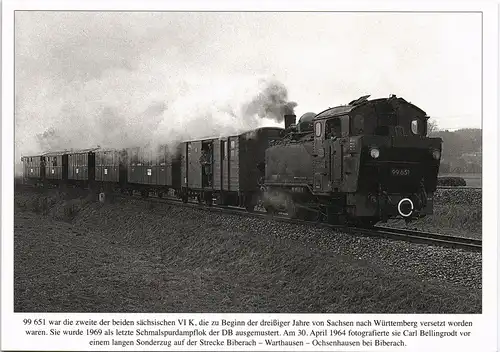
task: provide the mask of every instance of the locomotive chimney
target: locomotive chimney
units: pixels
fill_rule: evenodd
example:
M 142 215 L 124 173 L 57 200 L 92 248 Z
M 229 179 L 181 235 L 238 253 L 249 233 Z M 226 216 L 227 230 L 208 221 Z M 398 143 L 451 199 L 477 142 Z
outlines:
M 285 125 L 285 129 L 287 129 L 292 125 L 296 123 L 296 115 L 294 114 L 285 114 L 284 117 Z

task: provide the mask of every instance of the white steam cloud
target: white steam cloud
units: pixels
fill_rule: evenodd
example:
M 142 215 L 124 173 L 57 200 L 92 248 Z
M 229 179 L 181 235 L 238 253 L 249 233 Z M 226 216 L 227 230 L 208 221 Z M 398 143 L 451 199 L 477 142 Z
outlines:
M 192 13 L 93 13 L 65 12 L 17 12 L 16 16 L 15 105 L 15 156 L 18 164 L 22 155 L 38 154 L 50 150 L 78 149 L 100 146 L 104 148 L 123 148 L 141 146 L 175 145 L 178 141 L 235 134 L 263 126 L 282 125 L 283 114 L 291 112 L 296 104 L 289 101 L 288 92 L 284 84 L 273 75 L 275 68 L 268 66 L 261 52 L 247 53 L 240 57 L 239 50 L 233 50 L 234 36 L 228 35 L 227 26 L 240 24 L 240 15 Z
M 163 99 L 155 89 L 159 83 L 152 83 L 147 79 L 136 77 L 134 84 L 130 84 L 130 76 L 125 72 L 122 77 L 117 77 L 116 73 L 107 73 L 102 79 L 90 81 L 82 86 L 60 92 L 60 97 L 54 96 L 38 112 L 33 110 L 31 116 L 40 115 L 35 124 L 44 131 L 38 131 L 31 123 L 16 124 L 16 136 L 23 136 L 21 141 L 16 139 L 16 154 L 20 156 L 57 150 L 80 149 L 99 146 L 105 148 L 115 148 L 144 147 L 155 151 L 159 145 L 167 145 L 172 148 L 181 141 L 209 137 L 217 137 L 237 134 L 263 126 L 281 126 L 284 114 L 292 112 L 297 104 L 288 100 L 288 93 L 286 87 L 273 77 L 241 77 L 236 81 L 227 77 L 221 77 L 203 82 L 204 83 L 183 81 L 178 90 L 165 91 Z M 133 88 L 126 91 L 120 88 L 120 82 L 124 82 L 124 87 Z

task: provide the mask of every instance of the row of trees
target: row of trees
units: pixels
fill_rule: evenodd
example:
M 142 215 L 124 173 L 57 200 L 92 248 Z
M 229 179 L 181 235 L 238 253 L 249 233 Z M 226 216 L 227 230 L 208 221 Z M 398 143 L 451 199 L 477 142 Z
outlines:
M 440 173 L 482 173 L 482 133 L 481 129 L 474 129 L 470 128 L 453 131 L 445 130 L 440 130 L 435 120 L 430 120 L 428 126 L 428 136 L 433 137 L 440 137 L 443 141 L 442 157 L 440 169 Z
M 478 173 L 482 173 L 482 165 L 477 163 L 464 163 L 459 161 L 457 162 L 441 162 L 440 166 L 440 170 L 439 170 L 441 174 L 445 174 L 452 173 L 457 174 Z

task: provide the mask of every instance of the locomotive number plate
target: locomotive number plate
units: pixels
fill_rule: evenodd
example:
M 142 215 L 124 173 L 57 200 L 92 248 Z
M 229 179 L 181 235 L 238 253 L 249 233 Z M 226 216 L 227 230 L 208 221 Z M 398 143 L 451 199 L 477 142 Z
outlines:
M 411 172 L 410 173 L 410 169 L 406 168 L 392 168 L 391 171 L 391 175 L 396 176 L 410 176 Z

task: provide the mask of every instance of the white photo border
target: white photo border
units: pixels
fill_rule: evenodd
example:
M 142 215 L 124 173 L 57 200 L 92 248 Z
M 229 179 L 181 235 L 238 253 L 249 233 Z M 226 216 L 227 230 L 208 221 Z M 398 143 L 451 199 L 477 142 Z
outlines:
M 1 256 L 2 281 L 1 298 L 1 350 L 8 350 L 88 350 L 90 346 L 83 346 L 77 343 L 62 345 L 36 340 L 28 340 L 17 322 L 25 313 L 14 313 L 13 286 L 13 202 L 14 144 L 14 10 L 122 11 L 300 11 L 387 12 L 482 12 L 483 23 L 482 56 L 482 105 L 483 161 L 483 187 L 487 189 L 483 194 L 483 233 L 487 234 L 483 240 L 483 296 L 482 315 L 436 315 L 414 316 L 416 320 L 424 318 L 428 320 L 450 318 L 472 320 L 475 324 L 474 331 L 476 338 L 468 342 L 455 342 L 448 339 L 445 345 L 437 343 L 432 344 L 422 338 L 422 343 L 408 350 L 440 350 L 469 351 L 475 348 L 481 351 L 498 351 L 497 339 L 498 323 L 497 285 L 498 273 L 498 180 L 498 128 L 499 94 L 498 47 L 499 33 L 498 20 L 500 12 L 496 3 L 475 1 L 417 2 L 380 2 L 366 1 L 346 2 L 306 1 L 294 2 L 276 1 L 256 3 L 237 1 L 184 1 L 174 2 L 109 0 L 105 1 L 10 1 L 2 2 L 2 117 L 2 222 Z M 294 315 L 272 314 L 209 314 L 213 318 L 220 316 L 242 319 L 265 317 L 270 318 L 278 316 L 282 318 Z M 90 314 L 38 314 L 42 316 L 105 316 L 110 319 L 124 314 Z M 302 319 L 322 315 L 310 314 L 301 314 Z M 335 315 L 335 318 L 349 319 L 349 315 Z M 188 314 L 196 318 L 208 316 L 203 314 Z M 373 315 L 357 315 L 357 318 L 369 318 Z M 405 316 L 391 315 L 391 319 Z M 175 318 L 186 315 L 172 314 Z M 125 314 L 136 317 L 145 315 Z

